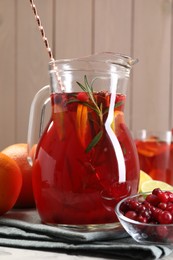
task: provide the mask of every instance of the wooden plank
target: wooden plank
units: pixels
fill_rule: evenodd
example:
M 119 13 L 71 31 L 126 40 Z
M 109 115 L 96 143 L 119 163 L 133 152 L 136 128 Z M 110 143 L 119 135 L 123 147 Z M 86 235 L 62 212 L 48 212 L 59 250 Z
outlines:
M 17 135 L 16 142 L 26 142 L 27 136 L 28 123 L 29 115 L 30 105 L 34 96 L 38 90 L 49 83 L 48 68 L 49 57 L 47 53 L 41 37 L 40 31 L 39 31 L 32 11 L 30 5 L 29 1 L 17 0 L 17 64 L 17 120 Z M 52 46 L 52 27 L 53 5 L 53 0 L 38 0 L 34 2 L 36 4 L 38 13 L 42 21 L 42 24 L 45 29 L 46 35 L 50 42 L 50 46 Z
M 79 57 L 91 54 L 91 45 L 92 27 L 91 29 L 92 23 L 92 0 L 75 0 L 71 1 L 67 0 L 56 0 L 56 4 L 55 35 L 55 40 L 56 44 L 55 49 L 56 50 L 55 55 L 57 59 L 64 58 L 68 58 Z
M 0 57 L 1 61 L 0 70 L 0 118 L 1 125 L 0 130 L 0 148 L 1 150 L 15 141 L 15 102 L 16 98 L 15 83 L 15 35 L 16 31 L 15 24 L 15 2 L 10 0 L 1 0 L 0 3 Z
M 94 45 L 94 52 L 111 51 L 118 53 L 123 53 L 131 56 L 131 12 L 132 0 L 95 0 L 95 9 L 94 7 L 95 14 Z
M 123 53 L 130 56 L 132 55 L 132 13 L 132 0 L 95 0 L 94 13 L 95 14 L 94 27 L 93 52 L 98 52 L 109 51 L 117 53 Z M 131 85 L 129 81 L 129 85 L 127 89 L 127 97 L 125 113 L 126 121 L 127 125 L 131 124 L 130 123 L 130 113 L 131 109 L 130 105 L 131 95 Z
M 172 60 L 173 54 L 173 14 L 172 12 L 172 16 L 171 31 L 171 46 L 170 55 L 171 59 L 170 66 L 170 100 L 169 98 L 170 102 L 170 117 L 169 128 L 173 130 L 173 58 Z M 171 1 L 172 5 L 172 9 L 173 7 L 173 0 Z
M 134 80 L 133 85 L 134 89 L 133 96 L 133 120 L 132 125 L 133 130 L 144 128 L 155 130 L 164 130 L 169 128 L 169 118 L 170 76 L 170 61 L 171 57 L 170 53 L 171 47 L 171 9 L 171 1 L 153 0 L 135 0 L 134 35 L 134 53 L 139 59 L 139 63 L 134 72 Z

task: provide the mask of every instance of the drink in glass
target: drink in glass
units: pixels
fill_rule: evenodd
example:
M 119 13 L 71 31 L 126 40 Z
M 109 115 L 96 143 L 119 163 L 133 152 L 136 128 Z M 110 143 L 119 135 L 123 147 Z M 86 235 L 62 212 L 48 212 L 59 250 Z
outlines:
M 149 132 L 145 130 L 140 131 L 142 132 L 138 132 L 138 136 L 135 141 L 137 147 L 140 164 L 140 168 L 151 176 L 153 179 L 163 181 L 173 185 L 173 152 L 172 133 L 171 131 L 159 132 Z

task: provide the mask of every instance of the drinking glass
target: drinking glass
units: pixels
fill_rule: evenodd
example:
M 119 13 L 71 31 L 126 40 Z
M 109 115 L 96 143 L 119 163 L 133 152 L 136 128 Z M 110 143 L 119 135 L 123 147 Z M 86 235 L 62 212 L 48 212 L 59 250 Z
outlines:
M 154 180 L 158 180 L 166 182 L 172 185 L 173 185 L 173 151 L 172 132 L 170 131 L 151 131 L 144 129 L 143 130 L 137 131 L 134 137 L 138 153 L 140 165 L 140 169 L 144 171 L 150 175 Z

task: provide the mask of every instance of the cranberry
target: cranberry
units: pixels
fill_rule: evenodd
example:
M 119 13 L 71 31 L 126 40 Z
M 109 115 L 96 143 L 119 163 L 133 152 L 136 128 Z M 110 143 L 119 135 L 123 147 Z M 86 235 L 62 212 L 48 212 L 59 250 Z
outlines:
M 82 102 L 86 102 L 88 100 L 88 96 L 86 92 L 79 92 L 77 95 L 77 99 Z
M 164 211 L 160 212 L 160 214 L 158 215 L 158 219 L 159 223 L 164 224 L 171 224 L 172 222 L 172 216 L 170 212 L 166 211 Z
M 170 212 L 173 217 L 173 206 L 172 202 L 170 206 L 168 203 L 166 210 Z
M 138 211 L 136 212 L 140 212 L 139 213 L 146 210 L 147 207 L 143 204 L 139 204 L 136 210 Z
M 165 192 L 161 192 L 163 193 L 160 193 L 157 195 L 160 201 L 160 202 L 167 203 L 169 199 L 169 195 Z
M 153 205 L 153 206 L 157 206 L 160 201 L 159 200 L 158 196 L 157 196 L 154 194 L 150 194 L 146 197 L 146 201 Z
M 142 216 L 146 218 L 147 218 L 148 221 L 151 217 L 151 215 L 150 211 L 146 210 L 144 211 L 143 211 L 139 214 Z
M 129 210 L 130 210 L 130 205 L 129 207 L 130 200 L 126 200 L 128 201 L 125 201 L 121 204 L 120 209 L 124 214 Z
M 139 204 L 140 203 L 134 200 L 131 200 L 129 203 L 129 205 L 130 209 L 134 210 L 138 208 Z
M 169 197 L 168 201 L 171 202 L 173 202 L 173 193 L 171 192 L 168 193 Z
M 161 214 L 162 210 L 158 208 L 154 207 L 151 209 L 153 219 L 157 221 L 158 221 L 158 216 Z
M 155 229 L 157 230 L 157 234 L 161 239 L 162 237 L 162 239 L 167 237 L 168 233 L 168 230 L 166 226 L 159 226 Z
M 156 195 L 156 196 L 161 193 L 162 193 L 162 190 L 159 188 L 155 188 L 152 192 L 152 194 Z
M 125 217 L 129 218 L 133 220 L 136 220 L 137 215 L 135 211 L 128 211 L 125 215 Z
M 147 223 L 148 221 L 149 220 L 145 217 L 140 215 L 141 216 L 138 216 L 136 220 L 142 223 Z
M 167 209 L 167 204 L 162 202 L 161 201 L 158 205 L 158 209 L 159 208 L 163 210 Z
M 146 209 L 150 210 L 153 206 L 154 205 L 152 205 L 148 202 L 146 200 L 143 202 L 143 206 L 144 205 Z
M 99 107 L 101 103 L 103 106 L 103 107 L 107 107 L 108 106 L 107 101 L 108 99 L 109 101 L 109 94 L 107 92 L 101 91 L 100 91 L 96 97 L 97 101 L 97 105 L 98 103 Z

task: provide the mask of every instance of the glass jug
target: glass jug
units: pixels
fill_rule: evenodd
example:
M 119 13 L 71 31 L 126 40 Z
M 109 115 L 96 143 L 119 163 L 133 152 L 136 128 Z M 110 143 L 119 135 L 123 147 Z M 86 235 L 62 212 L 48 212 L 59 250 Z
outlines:
M 109 53 L 101 53 L 78 59 L 52 61 L 49 63 L 50 85 L 43 88 L 36 94 L 31 106 L 28 134 L 29 156 L 30 162 L 33 163 L 33 187 L 37 210 L 43 223 L 63 226 L 80 229 L 100 229 L 116 226 L 118 221 L 114 209 L 119 200 L 129 195 L 137 193 L 139 177 L 139 163 L 136 148 L 130 133 L 125 123 L 124 116 L 124 108 L 126 100 L 126 88 L 132 65 L 137 62 L 130 57 L 119 54 Z M 34 158 L 32 158 L 33 145 L 36 143 L 35 134 L 38 134 L 38 127 L 40 124 L 40 114 L 43 121 L 45 108 L 50 99 L 51 105 L 51 114 L 50 119 L 43 132 L 41 131 Z

